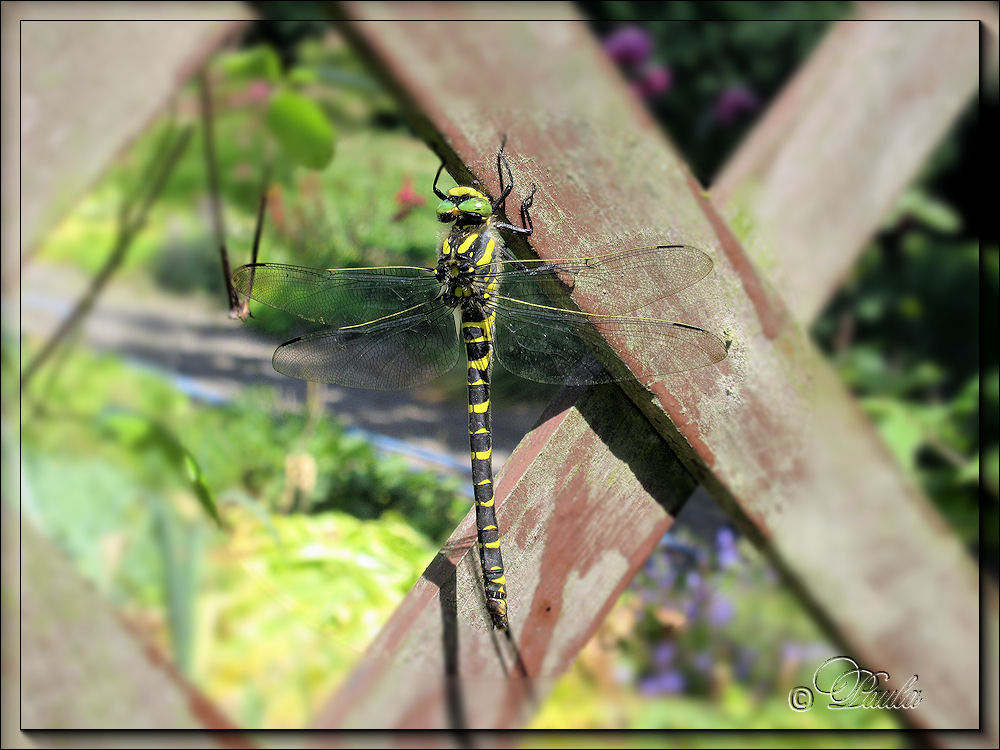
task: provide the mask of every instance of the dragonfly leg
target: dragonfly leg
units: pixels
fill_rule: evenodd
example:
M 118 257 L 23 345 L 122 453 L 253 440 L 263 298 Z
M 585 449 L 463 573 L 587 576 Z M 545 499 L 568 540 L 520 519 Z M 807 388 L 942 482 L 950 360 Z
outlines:
M 532 183 L 532 189 L 528 196 L 523 200 L 520 209 L 522 227 L 523 227 L 527 230 L 527 234 L 531 234 L 533 231 L 533 226 L 530 215 L 529 210 L 533 204 L 533 198 L 538 186 Z
M 447 200 L 448 196 L 438 188 L 438 182 L 441 174 L 444 169 L 445 165 L 443 160 L 437 171 L 432 187 L 433 191 L 437 197 L 443 200 Z
M 501 190 L 498 199 L 492 203 L 492 210 L 494 214 L 499 209 L 504 209 L 506 199 L 509 195 L 512 189 L 513 183 L 512 173 L 510 169 L 509 164 L 503 152 L 507 138 L 505 133 L 497 156 L 497 167 Z M 507 175 L 507 183 L 505 187 L 504 179 L 504 168 L 506 169 Z
M 538 187 L 533 183 L 531 193 L 522 201 L 520 209 L 522 227 L 515 226 L 506 222 L 496 222 L 495 226 L 523 236 L 530 236 L 533 232 L 533 226 L 530 214 L 530 209 L 533 203 L 533 197 Z M 507 191 L 509 193 L 510 187 L 509 185 Z

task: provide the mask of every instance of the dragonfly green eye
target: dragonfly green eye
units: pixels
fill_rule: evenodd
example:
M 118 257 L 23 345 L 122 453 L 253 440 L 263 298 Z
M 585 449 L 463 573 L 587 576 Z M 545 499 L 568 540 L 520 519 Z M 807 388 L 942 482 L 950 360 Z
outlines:
M 493 212 L 490 203 L 480 198 L 471 198 L 461 202 L 458 206 L 458 210 L 464 214 L 474 214 L 486 218 Z
M 437 208 L 437 216 L 439 221 L 447 223 L 452 221 L 458 216 L 458 210 L 454 202 L 450 200 L 443 200 Z

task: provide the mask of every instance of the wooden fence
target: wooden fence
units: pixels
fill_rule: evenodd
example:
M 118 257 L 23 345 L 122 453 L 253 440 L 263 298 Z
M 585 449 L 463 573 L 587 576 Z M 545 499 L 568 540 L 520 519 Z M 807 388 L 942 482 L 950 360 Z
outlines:
M 831 636 L 859 660 L 896 677 L 916 674 L 934 698 L 906 716 L 916 727 L 977 728 L 979 580 L 974 562 L 918 490 L 905 478 L 859 408 L 805 333 L 803 325 L 819 309 L 885 211 L 976 87 L 976 24 L 843 23 L 837 26 L 724 174 L 714 201 L 705 194 L 581 23 L 413 23 L 412 19 L 454 20 L 456 5 L 347 3 L 347 34 L 412 116 L 415 129 L 445 156 L 449 170 L 458 181 L 475 179 L 495 193 L 494 153 L 504 131 L 517 183 L 513 204 L 536 182 L 534 252 L 543 259 L 681 240 L 707 250 L 715 260 L 716 273 L 657 312 L 725 333 L 733 340 L 728 359 L 718 366 L 673 376 L 665 384 L 645 382 L 642 350 L 617 352 L 638 377 L 635 384 L 563 394 L 514 453 L 499 479 L 498 498 L 510 587 L 512 642 L 492 632 L 480 606 L 474 565 L 465 563 L 475 527 L 468 516 L 315 723 L 317 727 L 500 728 L 522 726 L 555 679 L 566 670 L 700 481 L 769 556 Z M 775 259 L 779 286 L 761 272 L 765 257 Z M 597 301 L 574 295 L 583 311 L 599 312 Z M 868 65 L 880 70 L 880 78 L 857 85 Z M 955 55 L 933 55 L 932 86 L 929 53 L 946 45 Z M 570 8 L 548 6 L 545 12 L 572 15 Z M 858 121 L 874 109 L 877 122 Z M 896 147 L 905 123 L 905 147 Z
M 567 668 L 700 482 L 765 551 L 834 639 L 865 664 L 897 676 L 917 675 L 929 698 L 905 717 L 916 727 L 975 728 L 996 715 L 979 707 L 996 705 L 997 591 L 989 582 L 981 589 L 973 561 L 917 489 L 906 480 L 862 413 L 805 334 L 805 327 L 831 295 L 878 223 L 976 89 L 979 28 L 975 23 L 876 23 L 886 6 L 861 4 L 857 20 L 837 24 L 705 195 L 659 129 L 631 94 L 570 6 L 538 5 L 552 22 L 413 24 L 413 18 L 451 20 L 477 6 L 349 3 L 341 7 L 348 36 L 403 103 L 417 130 L 446 157 L 451 175 L 496 189 L 493 157 L 503 131 L 508 134 L 518 201 L 532 181 L 538 184 L 532 245 L 514 244 L 514 252 L 549 257 L 617 250 L 668 240 L 695 244 L 714 256 L 715 273 L 662 308 L 662 314 L 726 333 L 734 342 L 725 363 L 650 385 L 643 377 L 643 351 L 619 352 L 638 378 L 631 386 L 563 392 L 509 460 L 498 485 L 499 516 L 509 571 L 512 641 L 493 633 L 482 610 L 470 514 L 315 721 L 316 728 L 509 728 L 523 725 L 553 683 Z M 226 720 L 197 709 L 190 689 L 176 688 L 178 726 L 227 726 Z M 984 745 L 996 745 L 996 723 L 984 726 Z M 576 297 L 581 310 L 596 311 L 596 300 Z M 978 648 L 981 619 L 988 653 L 981 660 Z M 132 703 L 131 691 L 118 690 L 124 711 Z M 28 564 L 44 551 L 24 547 Z M 983 694 L 976 688 L 983 663 Z

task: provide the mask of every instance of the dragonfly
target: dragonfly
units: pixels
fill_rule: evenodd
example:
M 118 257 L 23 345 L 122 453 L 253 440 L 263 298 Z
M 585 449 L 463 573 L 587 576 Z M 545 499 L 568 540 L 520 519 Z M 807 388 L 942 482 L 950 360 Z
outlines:
M 715 364 L 727 357 L 727 345 L 715 334 L 691 324 L 629 314 L 595 314 L 573 309 L 568 290 L 609 301 L 611 312 L 631 313 L 698 282 L 712 270 L 712 260 L 702 250 L 686 245 L 661 245 L 586 257 L 522 260 L 510 254 L 503 235 L 530 237 L 534 229 L 531 214 L 536 185 L 520 204 L 520 227 L 506 221 L 505 203 L 513 188 L 513 177 L 502 143 L 496 158 L 500 189 L 496 199 L 473 187 L 459 185 L 444 192 L 438 185 L 445 163 L 439 167 L 431 189 L 438 198 L 437 219 L 451 227 L 439 243 L 436 267 L 398 266 L 321 269 L 273 263 L 254 263 L 237 269 L 232 277 L 236 290 L 255 300 L 325 327 L 278 346 L 271 360 L 275 371 L 294 378 L 360 389 L 397 390 L 418 386 L 451 370 L 466 350 L 469 435 L 479 557 L 488 614 L 496 630 L 508 630 L 507 586 L 500 545 L 492 464 L 491 383 L 494 361 L 521 378 L 549 384 L 588 385 L 623 381 L 634 377 L 611 353 L 608 340 L 642 348 L 646 369 L 655 377 Z

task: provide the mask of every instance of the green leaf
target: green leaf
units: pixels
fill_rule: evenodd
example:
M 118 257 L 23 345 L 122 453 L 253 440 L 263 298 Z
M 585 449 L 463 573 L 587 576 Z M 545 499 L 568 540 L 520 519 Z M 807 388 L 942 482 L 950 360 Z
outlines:
M 289 73 L 287 79 L 289 83 L 294 86 L 300 86 L 315 83 L 320 80 L 320 76 L 314 67 L 304 66 L 299 65 L 293 68 Z
M 883 228 L 890 228 L 895 227 L 903 216 L 911 216 L 920 223 L 936 231 L 946 234 L 956 233 L 961 227 L 961 219 L 958 213 L 948 205 L 932 197 L 923 188 L 913 187 L 904 192 L 883 222 Z
M 103 415 L 100 420 L 101 424 L 116 435 L 119 440 L 130 446 L 152 448 L 166 459 L 168 465 L 175 469 L 177 473 L 190 487 L 204 511 L 221 527 L 223 523 L 216 506 L 215 500 L 197 461 L 191 453 L 173 432 L 159 422 L 136 413 L 125 410 L 114 409 Z
M 956 478 L 960 484 L 977 484 L 979 480 L 979 476 L 980 460 L 978 455 L 966 463 L 957 471 Z
M 147 436 L 149 429 L 148 420 L 134 413 L 117 409 L 108 411 L 101 416 L 99 422 L 103 428 L 114 434 L 119 441 L 127 445 L 135 445 Z
M 278 82 L 281 76 L 281 67 L 280 60 L 276 52 L 269 46 L 261 45 L 254 47 L 237 51 L 225 55 L 220 59 L 219 64 L 223 71 L 233 78 L 263 79 L 273 82 Z
M 322 169 L 329 163 L 333 155 L 335 134 L 332 125 L 319 105 L 302 94 L 287 90 L 277 92 L 270 101 L 266 115 L 266 123 L 269 130 L 278 142 L 286 156 L 298 164 L 313 169 Z
M 863 400 L 862 404 L 875 421 L 879 432 L 896 458 L 909 473 L 915 473 L 917 453 L 924 441 L 924 428 L 913 408 L 890 399 L 879 399 L 873 398 Z

